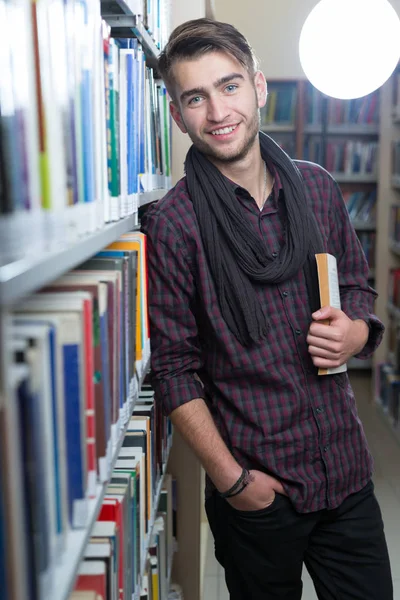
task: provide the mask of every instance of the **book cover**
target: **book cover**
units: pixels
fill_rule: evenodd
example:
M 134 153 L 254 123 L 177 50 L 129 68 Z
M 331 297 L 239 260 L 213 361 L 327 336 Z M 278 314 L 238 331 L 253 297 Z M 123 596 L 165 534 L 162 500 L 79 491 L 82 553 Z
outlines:
M 336 259 L 333 255 L 326 253 L 321 253 L 316 255 L 319 288 L 321 307 L 331 306 L 340 310 L 341 308 L 340 293 Z M 339 367 L 327 369 L 321 368 L 318 369 L 318 375 L 329 375 L 347 372 L 347 365 L 345 364 Z M 319 323 L 329 324 L 329 320 L 319 321 Z

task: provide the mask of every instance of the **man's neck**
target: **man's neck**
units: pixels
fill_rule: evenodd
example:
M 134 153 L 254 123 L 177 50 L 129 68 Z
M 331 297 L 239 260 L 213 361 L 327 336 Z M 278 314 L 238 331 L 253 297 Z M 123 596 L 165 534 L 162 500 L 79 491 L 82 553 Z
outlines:
M 246 189 L 255 200 L 260 209 L 261 209 L 272 190 L 273 184 L 272 174 L 267 169 L 266 180 L 264 162 L 262 158 L 258 147 L 256 152 L 252 152 L 240 161 L 233 163 L 214 163 L 221 172 L 228 178 L 243 188 Z

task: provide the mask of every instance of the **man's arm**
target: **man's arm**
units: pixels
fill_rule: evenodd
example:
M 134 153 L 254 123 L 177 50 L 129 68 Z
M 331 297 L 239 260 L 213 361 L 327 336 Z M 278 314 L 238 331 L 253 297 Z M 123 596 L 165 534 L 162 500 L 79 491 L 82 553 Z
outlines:
M 233 457 L 216 428 L 212 417 L 203 399 L 199 398 L 191 401 L 174 410 L 170 416 L 174 426 L 193 450 L 199 459 L 207 473 L 219 492 L 224 492 L 230 489 L 239 478 L 242 472 L 242 468 Z M 276 493 L 285 494 L 282 484 L 274 478 L 260 471 L 251 470 L 251 483 L 238 495 L 228 500 L 233 507 L 239 510 L 257 510 L 265 508 L 273 502 Z
M 383 325 L 372 311 L 377 293 L 368 285 L 369 267 L 360 243 L 352 225 L 339 186 L 333 179 L 326 175 L 328 179 L 324 183 L 331 191 L 329 223 L 331 227 L 327 250 L 337 258 L 341 304 L 342 311 L 328 307 L 314 313 L 307 340 L 315 366 L 326 368 L 333 368 L 345 363 L 351 357 L 368 358 L 380 344 L 384 329 Z M 318 322 L 329 318 L 330 326 Z

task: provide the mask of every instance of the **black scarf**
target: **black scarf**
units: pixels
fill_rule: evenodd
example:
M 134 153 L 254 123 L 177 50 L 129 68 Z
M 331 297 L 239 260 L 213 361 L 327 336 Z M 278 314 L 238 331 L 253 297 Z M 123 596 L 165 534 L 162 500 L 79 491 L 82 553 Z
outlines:
M 276 259 L 267 256 L 266 246 L 244 216 L 242 206 L 237 200 L 233 186 L 207 158 L 192 145 L 186 157 L 185 167 L 188 190 L 195 210 L 206 255 L 216 289 L 222 315 L 230 329 L 242 345 L 246 346 L 265 338 L 269 329 L 268 316 L 268 306 L 261 304 L 254 289 L 257 284 L 279 284 L 293 277 L 303 268 L 305 275 L 311 312 L 319 307 L 315 253 L 325 251 L 321 234 L 309 205 L 303 180 L 297 166 L 269 136 L 259 133 L 262 160 L 274 163 L 281 179 L 284 195 L 281 207 L 284 223 L 284 242 Z

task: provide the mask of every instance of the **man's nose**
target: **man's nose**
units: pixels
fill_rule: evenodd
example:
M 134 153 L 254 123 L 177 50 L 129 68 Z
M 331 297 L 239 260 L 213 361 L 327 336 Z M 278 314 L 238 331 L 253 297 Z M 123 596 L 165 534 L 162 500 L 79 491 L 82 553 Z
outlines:
M 209 120 L 218 123 L 224 121 L 229 114 L 229 109 L 224 100 L 218 97 L 213 97 L 209 99 L 208 106 L 208 116 L 207 114 Z

